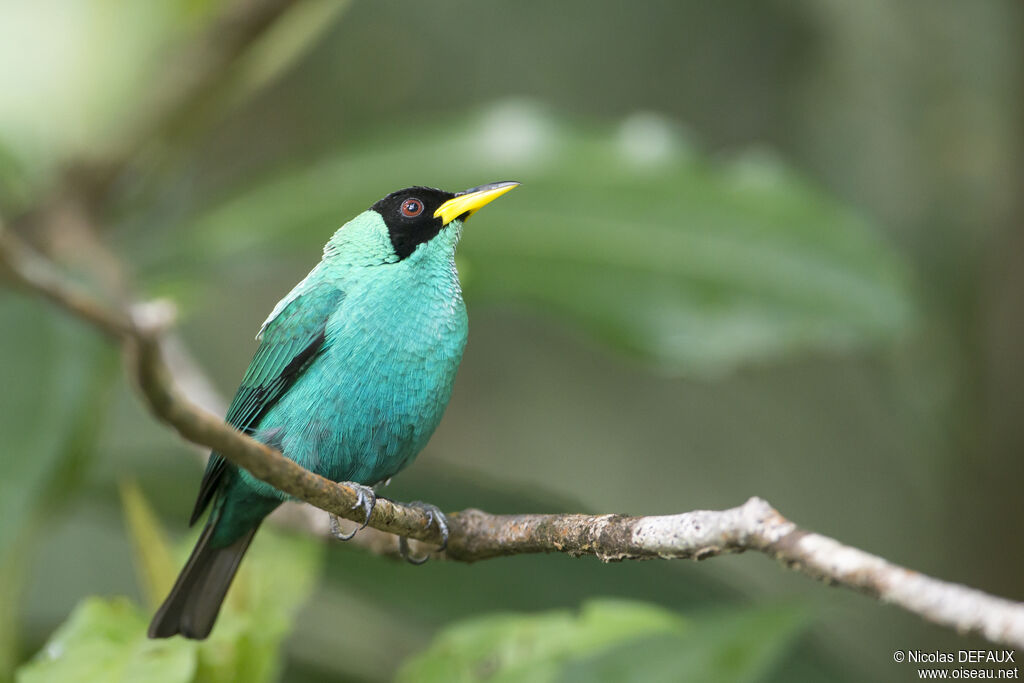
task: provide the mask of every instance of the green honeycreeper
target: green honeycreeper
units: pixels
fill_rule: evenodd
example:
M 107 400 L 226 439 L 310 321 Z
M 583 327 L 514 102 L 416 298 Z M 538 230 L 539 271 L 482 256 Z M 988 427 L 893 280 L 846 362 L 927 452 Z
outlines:
M 274 308 L 258 334 L 259 345 L 225 417 L 230 425 L 277 449 L 296 463 L 333 481 L 346 482 L 358 489 L 367 520 L 375 499 L 370 486 L 389 479 L 413 460 L 437 427 L 447 405 L 467 337 L 467 316 L 453 256 L 465 221 L 478 209 L 519 184 L 503 181 L 455 193 L 417 186 L 391 193 L 338 229 L 324 247 L 322 260 Z M 212 511 L 197 544 L 149 629 L 149 637 L 162 638 L 178 634 L 198 640 L 208 636 L 243 555 L 264 518 L 289 497 L 213 452 L 209 459 L 190 523 L 194 524 L 208 506 Z M 445 533 L 444 517 L 434 508 L 435 520 Z

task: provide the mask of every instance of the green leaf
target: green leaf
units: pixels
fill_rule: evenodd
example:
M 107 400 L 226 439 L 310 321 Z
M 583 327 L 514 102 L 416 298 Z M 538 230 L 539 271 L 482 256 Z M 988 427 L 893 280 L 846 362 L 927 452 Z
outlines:
M 670 634 L 659 634 L 616 645 L 583 660 L 574 661 L 564 669 L 558 681 L 566 683 L 635 680 L 651 683 L 671 683 L 681 679 L 715 683 L 750 683 L 767 679 L 778 667 L 780 661 L 789 650 L 808 620 L 804 611 L 790 607 L 771 607 L 719 613 L 694 619 L 694 628 L 683 638 Z
M 586 603 L 578 616 L 563 609 L 535 615 L 500 614 L 466 620 L 444 630 L 427 651 L 407 662 L 399 672 L 398 681 L 472 681 L 485 679 L 499 681 L 552 681 L 568 660 L 601 650 L 625 639 L 666 632 L 682 633 L 687 630 L 686 622 L 663 608 L 622 601 L 597 600 Z
M 467 620 L 445 629 L 426 651 L 408 661 L 399 672 L 398 681 L 434 682 L 500 681 L 505 682 L 660 680 L 754 681 L 769 673 L 806 619 L 802 614 L 789 608 L 717 614 L 688 621 L 660 607 L 618 600 L 596 600 L 586 603 L 578 616 L 562 610 L 532 615 L 494 615 Z
M 30 662 L 19 670 L 16 680 L 20 683 L 47 683 L 53 681 L 91 683 L 171 683 L 192 681 L 197 669 L 198 643 L 182 639 L 149 640 L 146 636 L 146 616 L 126 598 L 105 599 L 88 597 L 73 612 L 68 621 L 56 631 L 42 651 Z
M 576 128 L 527 103 L 505 103 L 474 116 L 431 126 L 392 130 L 248 190 L 191 221 L 183 247 L 188 255 L 168 253 L 166 257 L 201 267 L 256 257 L 256 250 L 273 254 L 295 249 L 308 257 L 339 225 L 385 193 L 404 185 L 430 184 L 452 189 L 514 177 L 524 185 L 470 221 L 459 252 L 467 295 L 492 301 L 526 302 L 586 329 L 601 341 L 676 372 L 715 372 L 752 360 L 774 358 L 803 350 L 842 350 L 891 341 L 907 328 L 913 312 L 902 261 L 878 236 L 876 228 L 766 152 L 752 150 L 728 162 L 699 156 L 677 125 L 650 114 L 630 117 L 614 130 Z
M 310 538 L 277 533 L 265 526 L 256 537 L 229 592 L 224 608 L 212 633 L 201 651 L 200 669 L 202 680 L 225 681 L 273 681 L 281 664 L 281 644 L 292 628 L 295 614 L 311 593 L 321 572 L 323 560 L 323 544 Z
M 201 644 L 198 656 L 198 679 L 205 681 L 272 681 L 280 666 L 280 649 L 284 638 L 291 630 L 295 613 L 312 592 L 321 569 L 323 552 L 322 544 L 307 538 L 275 533 L 272 528 L 263 528 L 249 550 L 230 589 L 213 631 L 208 639 Z M 129 485 L 122 489 L 126 516 L 146 592 L 156 594 L 156 601 L 162 601 L 191 550 L 198 534 L 191 534 L 179 549 L 177 561 L 172 561 L 166 552 L 164 532 L 154 518 L 141 492 Z
M 159 683 L 196 680 L 211 683 L 242 681 L 253 683 L 275 680 L 281 665 L 281 644 L 292 627 L 296 612 L 312 591 L 322 563 L 323 545 L 306 537 L 289 537 L 264 528 L 256 538 L 230 590 L 222 612 L 209 638 L 200 642 L 177 638 L 149 641 L 146 632 L 152 609 L 142 610 L 126 599 L 85 598 L 34 659 L 18 670 L 18 682 L 57 681 Z M 178 561 L 171 561 L 165 546 L 164 534 L 140 491 L 130 484 L 122 488 L 124 508 L 146 592 L 158 591 L 161 600 L 196 539 L 194 535 L 180 549 Z
M 140 585 L 150 607 L 154 609 L 159 606 L 175 581 L 177 564 L 173 561 L 171 551 L 165 534 L 138 486 L 133 482 L 122 482 L 120 488 L 123 512 L 132 542 Z

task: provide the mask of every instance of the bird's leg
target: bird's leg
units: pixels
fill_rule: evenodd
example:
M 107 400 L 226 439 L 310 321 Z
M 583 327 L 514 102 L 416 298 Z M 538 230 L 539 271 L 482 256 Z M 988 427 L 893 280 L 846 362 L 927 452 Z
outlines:
M 406 504 L 407 505 L 424 511 L 428 518 L 428 529 L 431 525 L 436 524 L 442 539 L 438 552 L 446 550 L 449 534 L 449 525 L 446 517 L 437 506 L 419 501 L 414 501 Z M 412 565 L 423 565 L 429 558 L 429 554 L 419 558 L 415 558 L 410 555 L 407 537 L 399 536 L 399 555 Z
M 373 488 L 353 482 L 338 482 L 355 490 L 357 494 L 357 499 L 352 509 L 362 507 L 365 514 L 363 524 L 348 535 L 341 533 L 339 518 L 330 512 L 330 535 L 337 540 L 344 541 L 351 540 L 357 533 L 368 525 L 377 497 Z

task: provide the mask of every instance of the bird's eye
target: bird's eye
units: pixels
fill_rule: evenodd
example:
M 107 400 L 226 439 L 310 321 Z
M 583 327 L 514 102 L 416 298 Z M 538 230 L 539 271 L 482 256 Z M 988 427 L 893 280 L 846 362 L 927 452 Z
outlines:
M 404 200 L 401 206 L 401 211 L 402 215 L 408 218 L 412 218 L 421 214 L 423 210 L 423 204 L 420 200 L 413 198 Z

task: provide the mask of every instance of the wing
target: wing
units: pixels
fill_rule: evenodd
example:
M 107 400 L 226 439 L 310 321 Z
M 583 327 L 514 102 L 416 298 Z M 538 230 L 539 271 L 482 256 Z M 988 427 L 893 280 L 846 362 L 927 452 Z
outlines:
M 286 300 L 284 305 L 264 325 L 259 337 L 260 343 L 227 412 L 226 421 L 244 433 L 252 434 L 265 414 L 288 389 L 326 345 L 326 327 L 327 319 L 344 298 L 344 292 L 325 282 Z M 216 451 L 210 456 L 189 525 L 195 523 L 211 500 L 224 474 L 227 462 Z

